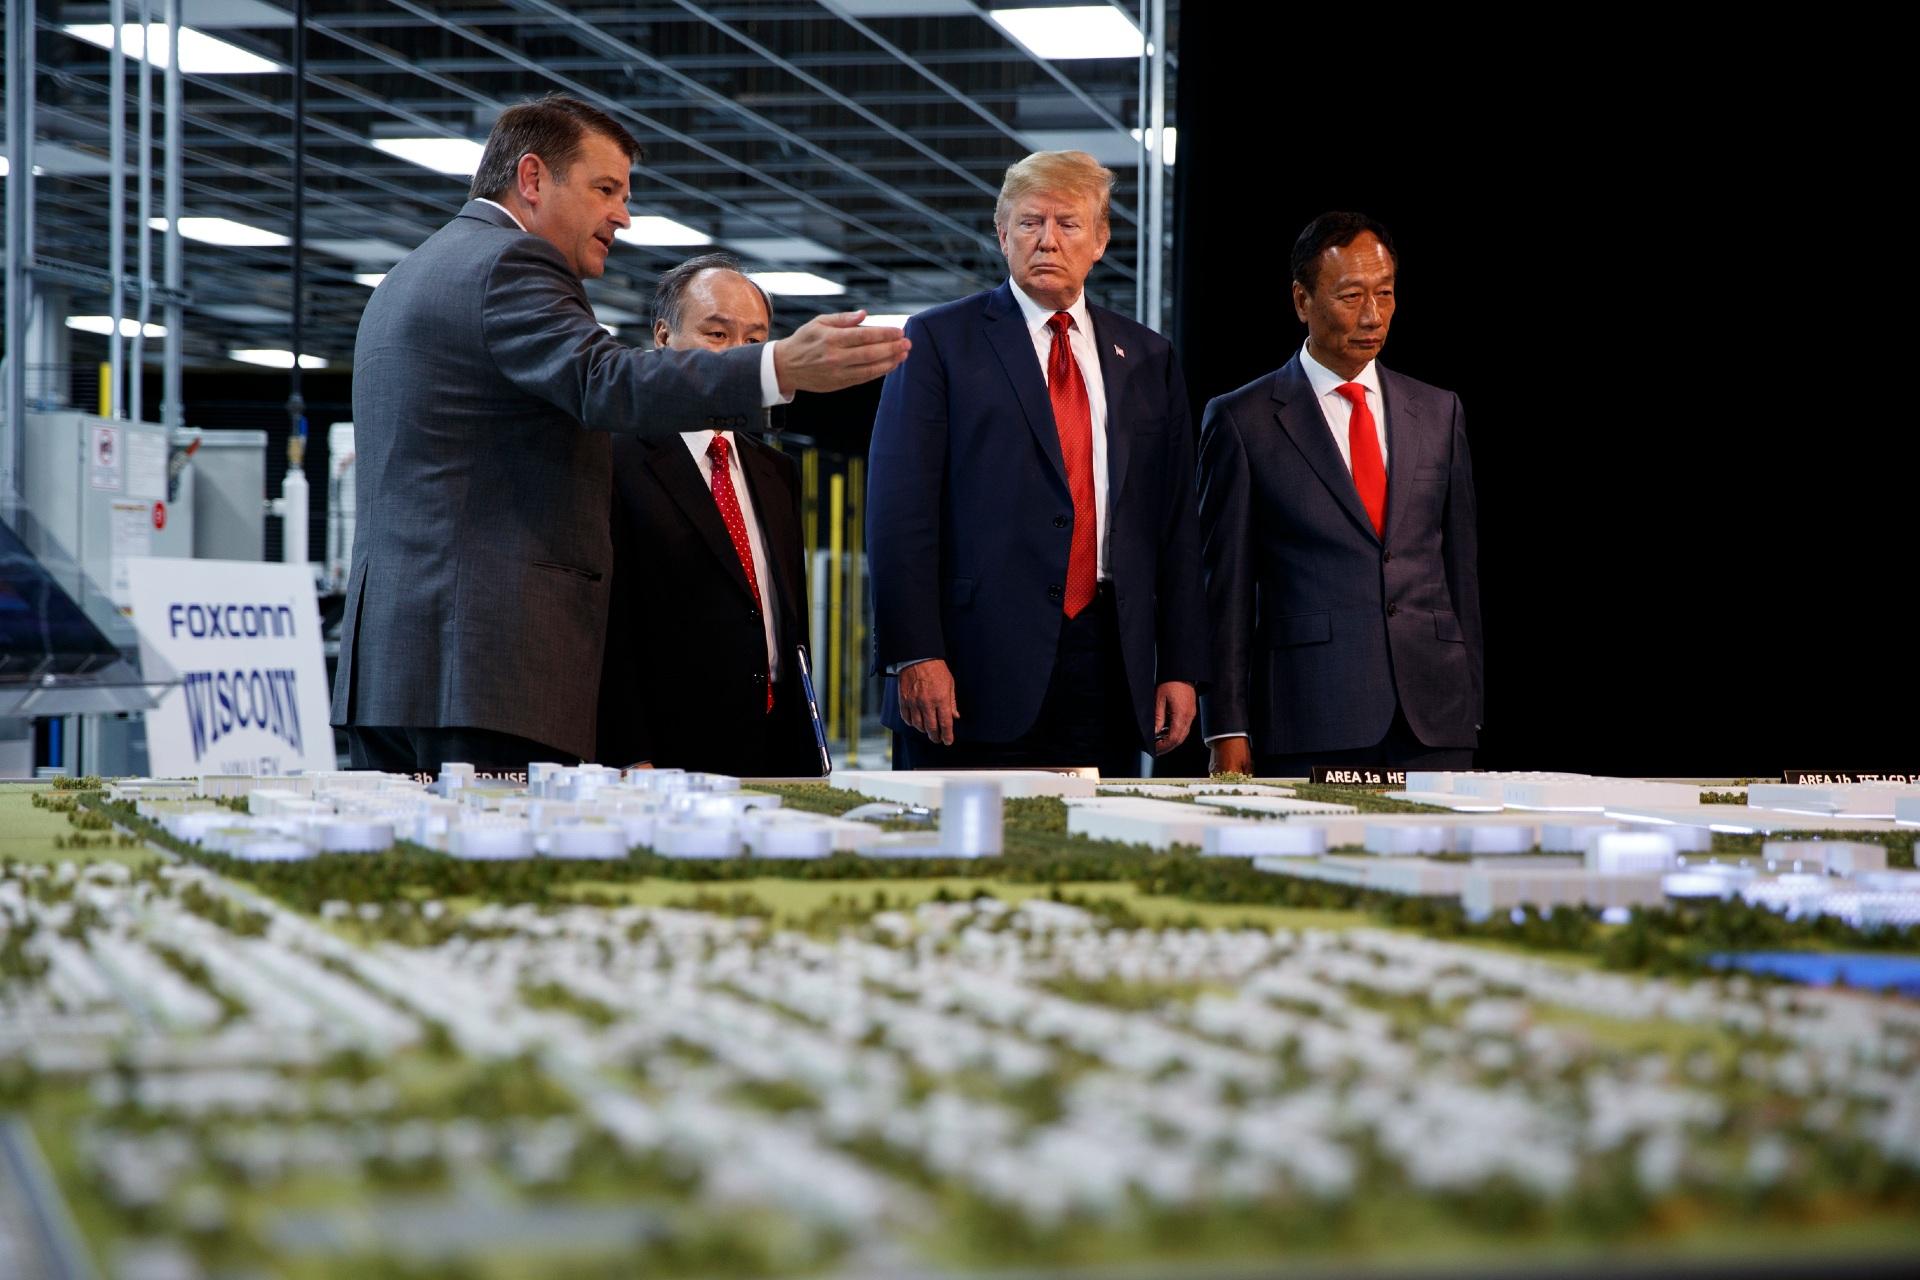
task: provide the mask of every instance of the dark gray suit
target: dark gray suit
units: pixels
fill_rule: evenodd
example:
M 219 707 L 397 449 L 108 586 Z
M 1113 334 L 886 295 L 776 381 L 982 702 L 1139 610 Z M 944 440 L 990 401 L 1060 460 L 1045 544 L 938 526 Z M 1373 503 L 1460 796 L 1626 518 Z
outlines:
M 1215 648 L 1213 686 L 1201 703 L 1205 736 L 1250 731 L 1255 757 L 1369 748 L 1386 738 L 1397 706 L 1420 741 L 1430 747 L 1476 747 L 1482 716 L 1483 662 L 1474 486 L 1458 396 L 1380 367 L 1386 411 L 1388 481 L 1384 539 L 1375 533 L 1297 354 L 1278 371 L 1208 403 L 1203 422 L 1199 469 L 1204 556 Z
M 518 229 L 503 211 L 475 200 L 392 270 L 366 306 L 357 337 L 353 382 L 358 520 L 331 719 L 336 725 L 469 727 L 513 735 L 591 759 L 611 568 L 609 430 L 653 437 L 712 427 L 744 427 L 761 416 L 760 346 L 719 353 L 639 350 L 615 341 L 596 323 L 581 282 L 551 243 Z

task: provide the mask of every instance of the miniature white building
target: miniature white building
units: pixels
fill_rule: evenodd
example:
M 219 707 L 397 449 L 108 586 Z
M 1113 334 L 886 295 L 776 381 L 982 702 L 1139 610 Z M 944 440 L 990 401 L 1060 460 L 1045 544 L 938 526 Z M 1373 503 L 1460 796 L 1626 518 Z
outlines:
M 1535 868 L 1506 865 L 1470 867 L 1461 888 L 1461 902 L 1470 917 L 1480 918 L 1517 907 L 1585 906 L 1603 908 L 1655 907 L 1665 904 L 1665 894 L 1660 874 L 1602 874 L 1582 869 Z
M 1100 796 L 1070 800 L 1068 807 L 1068 832 L 1095 838 L 1165 849 L 1175 844 L 1202 845 L 1210 828 L 1252 825 L 1251 820 L 1228 815 L 1215 808 L 1179 802 L 1130 797 Z
M 1866 872 L 1885 871 L 1887 866 L 1887 851 L 1884 846 L 1864 842 L 1811 840 L 1765 841 L 1762 852 L 1766 862 L 1785 870 L 1824 870 L 1833 875 L 1854 876 Z
M 1676 855 L 1675 842 L 1667 832 L 1613 832 L 1599 835 L 1586 857 L 1586 869 L 1604 875 L 1661 875 L 1674 868 Z

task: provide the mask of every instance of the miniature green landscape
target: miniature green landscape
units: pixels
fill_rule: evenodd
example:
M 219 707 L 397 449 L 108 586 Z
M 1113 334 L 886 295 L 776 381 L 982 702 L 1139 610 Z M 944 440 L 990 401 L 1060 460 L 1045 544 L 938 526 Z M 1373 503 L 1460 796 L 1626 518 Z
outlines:
M 990 858 L 584 859 L 463 860 L 404 843 L 390 852 L 253 863 L 187 845 L 87 784 L 0 788 L 0 1113 L 23 1118 L 94 1266 L 173 1257 L 204 1273 L 406 1277 L 868 1275 L 899 1269 L 1226 1268 L 1365 1260 L 1377 1266 L 1540 1266 L 1592 1259 L 1883 1259 L 1920 1251 L 1920 1010 L 1909 1000 L 1814 992 L 1713 969 L 1713 953 L 1751 947 L 1920 952 L 1913 930 L 1855 929 L 1727 901 L 1678 901 L 1613 924 L 1582 908 L 1468 919 L 1457 903 L 1267 873 L 1245 861 L 1069 837 L 1060 800 L 1008 801 L 1005 854 Z M 864 798 L 818 785 L 769 787 L 788 805 L 844 813 Z M 1719 836 L 1713 857 L 1753 857 L 1753 837 Z M 1912 866 L 1912 835 L 1891 834 L 1888 865 Z

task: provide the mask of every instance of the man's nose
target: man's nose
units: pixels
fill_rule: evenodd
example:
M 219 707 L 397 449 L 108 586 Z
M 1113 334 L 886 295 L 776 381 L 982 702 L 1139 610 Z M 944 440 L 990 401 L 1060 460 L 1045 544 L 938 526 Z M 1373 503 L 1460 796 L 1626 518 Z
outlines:
M 1035 244 L 1035 248 L 1055 248 L 1058 237 L 1058 229 L 1056 225 L 1050 218 L 1042 222 L 1039 228 Z
M 1358 322 L 1365 327 L 1377 327 L 1382 321 L 1382 312 L 1377 299 L 1369 295 L 1364 298 Z
M 624 203 L 616 208 L 612 221 L 619 227 L 624 229 L 631 226 L 631 216 Z

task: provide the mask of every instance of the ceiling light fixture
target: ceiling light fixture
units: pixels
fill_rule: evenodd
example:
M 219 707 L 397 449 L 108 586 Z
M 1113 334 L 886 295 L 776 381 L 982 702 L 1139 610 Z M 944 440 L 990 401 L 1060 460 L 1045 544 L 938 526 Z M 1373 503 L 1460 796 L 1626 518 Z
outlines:
M 65 323 L 67 328 L 108 337 L 113 329 L 112 318 L 105 315 L 67 316 Z M 123 317 L 118 324 L 121 337 L 131 338 L 142 332 L 138 319 Z M 148 323 L 143 331 L 146 338 L 163 338 L 167 331 L 163 325 Z
M 1006 8 L 990 10 L 986 16 L 1004 32 L 1039 58 L 1058 60 L 1106 58 L 1139 58 L 1145 52 L 1146 42 L 1138 26 L 1117 9 L 1107 4 L 1044 8 Z
M 703 246 L 713 243 L 710 235 L 666 217 L 655 215 L 638 215 L 631 218 L 631 226 L 616 231 L 616 238 L 627 243 L 642 246 Z
M 1165 139 L 1165 152 L 1163 163 L 1170 166 L 1175 164 L 1176 160 L 1178 137 L 1178 127 L 1169 126 L 1162 129 Z M 1135 142 L 1140 142 L 1142 138 L 1142 130 L 1136 129 L 1129 130 Z M 1151 153 L 1154 149 L 1152 139 L 1149 135 L 1146 142 L 1146 150 Z
M 276 369 L 290 369 L 293 364 L 292 351 L 281 349 L 238 349 L 229 351 L 229 357 L 234 360 Z M 300 358 L 300 368 L 305 369 L 325 369 L 329 362 L 324 358 L 303 354 Z
M 178 31 L 182 73 L 200 75 L 277 73 L 285 70 L 282 66 L 239 47 L 191 28 L 183 27 Z M 129 57 L 142 58 L 150 32 L 155 53 L 150 65 L 163 69 L 169 64 L 165 23 L 153 23 L 144 28 L 136 23 L 121 26 L 121 50 Z M 99 48 L 111 50 L 113 39 L 112 24 L 70 24 L 65 27 L 67 33 Z
M 178 221 L 181 237 L 205 243 L 227 247 L 284 247 L 291 243 L 289 238 L 281 234 L 225 218 L 224 217 L 183 217 Z M 164 232 L 167 228 L 167 218 L 154 216 L 148 223 L 153 230 Z
M 470 177 L 477 171 L 484 152 L 483 145 L 470 139 L 453 137 L 377 137 L 369 140 L 373 147 L 388 154 L 442 174 Z
M 838 296 L 846 293 L 846 286 L 812 273 L 767 271 L 748 273 L 749 278 L 769 293 L 788 296 Z

